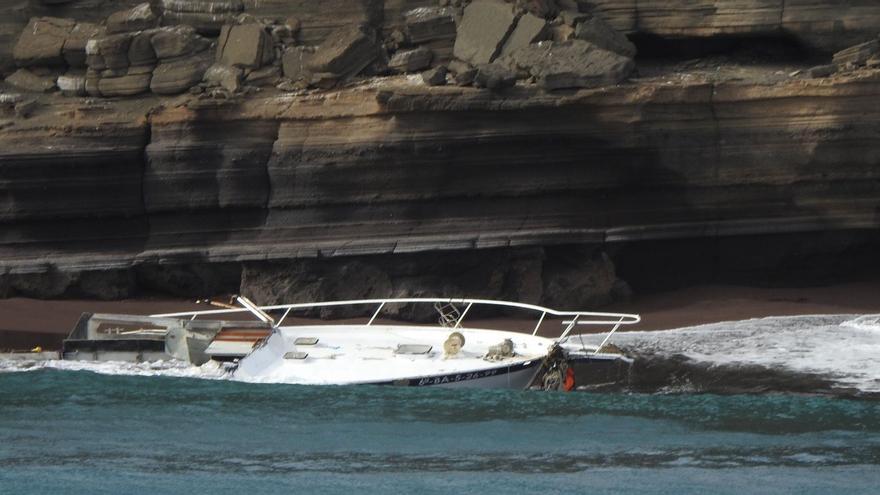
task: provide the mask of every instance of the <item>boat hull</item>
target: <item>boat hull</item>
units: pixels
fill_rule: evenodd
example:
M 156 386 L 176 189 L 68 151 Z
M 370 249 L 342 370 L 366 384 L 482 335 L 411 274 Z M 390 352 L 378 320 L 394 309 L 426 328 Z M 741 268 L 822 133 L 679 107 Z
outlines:
M 422 377 L 406 378 L 389 382 L 375 383 L 379 385 L 387 385 L 421 387 L 461 388 L 491 388 L 524 389 L 529 387 L 540 369 L 541 360 L 534 360 L 529 362 L 471 372 L 464 372 Z

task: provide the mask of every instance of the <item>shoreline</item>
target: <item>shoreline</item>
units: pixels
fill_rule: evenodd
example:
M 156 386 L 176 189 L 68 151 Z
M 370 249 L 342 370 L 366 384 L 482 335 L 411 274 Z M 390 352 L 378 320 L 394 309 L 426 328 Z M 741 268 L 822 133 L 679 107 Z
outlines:
M 880 281 L 872 281 L 803 288 L 761 288 L 720 285 L 703 285 L 637 296 L 630 301 L 594 309 L 600 311 L 639 313 L 643 322 L 621 331 L 645 331 L 664 330 L 725 321 L 732 321 L 766 317 L 820 314 L 863 314 L 880 313 Z M 12 298 L 0 300 L 0 350 L 22 350 L 40 346 L 46 349 L 57 349 L 83 312 L 104 313 L 143 314 L 208 309 L 205 305 L 198 305 L 183 299 L 148 297 L 117 301 L 77 300 L 40 300 L 25 298 Z

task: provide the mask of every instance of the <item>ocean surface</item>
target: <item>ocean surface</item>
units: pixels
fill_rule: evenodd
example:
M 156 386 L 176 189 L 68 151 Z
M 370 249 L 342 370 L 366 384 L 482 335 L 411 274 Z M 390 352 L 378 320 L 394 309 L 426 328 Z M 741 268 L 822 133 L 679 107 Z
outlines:
M 237 493 L 617 493 L 880 493 L 880 401 L 870 398 L 788 394 L 720 395 L 701 393 L 556 393 L 533 391 L 419 389 L 384 387 L 319 387 L 235 382 L 208 370 L 164 363 L 142 365 L 57 363 L 38 366 L 0 362 L 0 494 Z M 729 360 L 729 339 L 740 339 L 745 361 L 784 367 L 801 367 L 871 391 L 876 384 L 874 371 L 850 364 L 827 349 L 810 357 L 810 335 L 825 345 L 831 326 L 852 345 L 871 345 L 877 322 L 838 316 L 733 322 L 726 326 L 627 336 L 630 345 L 643 350 L 666 344 L 673 353 L 689 352 L 701 359 Z M 791 341 L 799 344 L 788 364 L 777 349 L 761 357 L 757 334 L 766 333 L 768 325 L 797 335 Z M 706 333 L 716 332 L 717 350 Z

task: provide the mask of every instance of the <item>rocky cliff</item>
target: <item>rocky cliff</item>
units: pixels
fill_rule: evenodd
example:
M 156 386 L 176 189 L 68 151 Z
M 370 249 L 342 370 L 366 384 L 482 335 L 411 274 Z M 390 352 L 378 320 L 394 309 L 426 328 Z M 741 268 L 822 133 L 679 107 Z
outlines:
M 341 81 L 337 70 L 332 89 L 277 86 L 206 97 L 210 88 L 167 97 L 149 92 L 129 98 L 100 98 L 49 93 L 23 100 L 7 92 L 0 128 L 0 293 L 58 296 L 73 292 L 104 297 L 129 295 L 140 286 L 199 293 L 271 286 L 265 275 L 299 266 L 287 277 L 311 288 L 326 273 L 338 273 L 348 262 L 370 265 L 385 275 L 370 278 L 386 294 L 445 292 L 493 287 L 492 294 L 537 301 L 604 302 L 625 292 L 600 253 L 617 245 L 659 245 L 667 240 L 735 238 L 781 234 L 871 231 L 880 225 L 880 69 L 864 62 L 840 61 L 832 77 L 813 77 L 812 61 L 830 51 L 875 38 L 880 24 L 880 8 L 871 2 L 706 1 L 674 7 L 675 2 L 583 2 L 610 25 L 629 34 L 691 39 L 724 36 L 792 36 L 809 47 L 810 60 L 744 63 L 726 58 L 693 63 L 637 61 L 636 73 L 618 83 L 592 84 L 579 74 L 557 90 L 558 74 L 532 70 L 529 81 L 491 90 L 469 86 L 432 86 L 416 74 L 380 74 Z M 385 44 L 423 1 L 268 1 L 243 3 L 243 10 L 256 16 L 296 17 L 301 24 L 297 46 L 317 43 L 356 20 L 374 24 Z M 21 12 L 40 15 L 46 10 L 87 20 L 96 18 L 84 1 L 59 5 L 28 4 Z M 579 288 L 584 298 L 563 299 L 573 273 L 592 273 L 594 290 Z M 508 260 L 493 278 L 492 269 L 468 282 L 452 274 L 498 259 Z M 437 60 L 464 57 L 452 39 Z M 308 292 L 314 297 L 349 293 L 339 287 Z M 517 38 L 506 32 L 492 60 Z M 265 295 L 306 296 L 285 286 Z M 345 59 L 360 40 L 339 49 Z M 511 274 L 537 271 L 538 281 Z M 442 263 L 439 252 L 460 253 Z M 390 268 L 405 260 L 408 268 Z

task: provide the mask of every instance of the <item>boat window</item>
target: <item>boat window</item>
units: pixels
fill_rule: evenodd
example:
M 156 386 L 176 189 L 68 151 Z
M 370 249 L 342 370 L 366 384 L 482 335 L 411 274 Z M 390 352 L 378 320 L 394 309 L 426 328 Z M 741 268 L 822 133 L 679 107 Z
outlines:
M 418 355 L 427 354 L 431 351 L 432 347 L 431 345 L 413 344 L 399 344 L 395 352 L 397 354 L 401 354 Z
M 309 354 L 305 352 L 291 351 L 284 354 L 284 359 L 288 359 L 301 360 L 306 359 L 307 355 Z
M 319 339 L 315 337 L 299 337 L 295 339 L 294 344 L 297 345 L 315 345 L 318 343 Z

